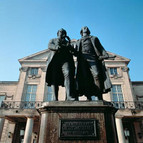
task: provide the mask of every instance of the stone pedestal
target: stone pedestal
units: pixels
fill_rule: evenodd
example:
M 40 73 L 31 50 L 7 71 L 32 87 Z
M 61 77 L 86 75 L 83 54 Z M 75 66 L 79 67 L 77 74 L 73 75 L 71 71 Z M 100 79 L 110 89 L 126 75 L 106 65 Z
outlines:
M 42 107 L 38 109 L 37 109 L 41 116 L 41 123 L 39 137 L 39 143 L 71 143 L 103 143 L 118 143 L 117 138 L 115 126 L 114 115 L 116 111 L 115 107 L 114 109 L 109 103 L 108 105 L 100 101 L 95 102 L 95 101 L 90 102 L 74 101 L 64 101 L 62 102 L 58 101 L 54 101 L 52 102 L 48 102 L 44 103 Z

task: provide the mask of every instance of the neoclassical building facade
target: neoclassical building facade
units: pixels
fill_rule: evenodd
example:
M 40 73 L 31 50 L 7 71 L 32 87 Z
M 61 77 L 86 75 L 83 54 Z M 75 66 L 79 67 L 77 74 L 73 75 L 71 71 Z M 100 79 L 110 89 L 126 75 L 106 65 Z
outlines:
M 45 80 L 47 60 L 47 57 L 49 53 L 49 49 L 47 49 L 31 55 L 18 60 L 21 63 L 19 79 L 18 81 L 0 81 L 0 143 L 37 143 L 39 138 L 40 122 L 40 115 L 36 109 L 39 108 L 46 102 L 52 102 L 52 93 L 51 88 L 46 85 Z M 129 65 L 130 60 L 124 57 L 108 52 L 112 56 L 116 55 L 115 59 L 105 60 L 105 64 L 109 74 L 112 84 L 112 90 L 108 94 L 104 94 L 103 97 L 104 100 L 112 103 L 113 106 L 118 109 L 115 115 L 116 129 L 119 143 L 143 143 L 143 82 L 134 82 L 130 81 L 128 63 Z M 60 87 L 59 94 L 59 102 L 65 100 L 65 89 L 62 87 Z M 79 102 L 81 101 L 86 102 L 86 97 L 83 96 L 79 98 Z M 92 97 L 92 101 L 90 102 L 94 102 L 98 99 L 96 97 Z

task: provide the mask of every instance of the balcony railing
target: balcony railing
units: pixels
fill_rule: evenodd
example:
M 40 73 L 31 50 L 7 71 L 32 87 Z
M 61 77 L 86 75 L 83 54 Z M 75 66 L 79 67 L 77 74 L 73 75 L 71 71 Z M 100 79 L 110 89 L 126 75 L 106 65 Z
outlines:
M 115 101 L 117 102 L 112 101 L 111 102 L 113 106 L 114 107 L 118 109 L 136 109 L 143 110 L 143 101 L 129 101 L 119 102 Z
M 5 109 L 18 109 L 16 108 L 25 109 L 33 109 L 39 107 L 41 107 L 43 102 L 41 101 L 3 101 L 1 104 L 0 108 Z
M 44 102 L 45 101 L 28 101 L 30 102 L 24 101 L 3 101 L 0 106 L 1 109 L 18 109 L 16 108 L 25 109 L 34 109 L 38 107 L 41 107 Z M 131 101 L 121 102 L 116 102 L 113 101 L 109 102 L 105 102 L 105 106 L 106 105 L 112 106 L 118 109 L 136 109 L 143 110 L 143 101 L 133 101 L 135 102 Z M 97 100 L 96 102 L 98 102 Z

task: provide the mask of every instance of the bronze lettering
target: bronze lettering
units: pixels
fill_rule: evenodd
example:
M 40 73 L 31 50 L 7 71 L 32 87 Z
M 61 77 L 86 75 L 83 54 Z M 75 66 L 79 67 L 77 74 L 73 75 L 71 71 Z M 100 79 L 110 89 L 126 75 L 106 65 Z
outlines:
M 95 119 L 70 119 L 72 120 L 68 119 L 62 119 L 61 121 L 60 136 L 61 139 L 70 139 L 74 138 L 72 139 L 77 138 L 89 138 L 89 137 L 94 139 L 95 138 L 97 137 L 96 121 Z

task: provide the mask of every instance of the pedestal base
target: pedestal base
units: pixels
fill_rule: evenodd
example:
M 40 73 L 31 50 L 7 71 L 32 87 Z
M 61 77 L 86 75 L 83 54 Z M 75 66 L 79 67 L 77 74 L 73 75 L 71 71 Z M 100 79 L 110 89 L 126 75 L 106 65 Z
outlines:
M 64 143 L 62 142 L 71 143 L 86 143 L 117 143 L 117 139 L 115 126 L 114 115 L 116 111 L 117 110 L 110 105 L 106 105 L 101 101 L 84 102 L 74 101 L 66 101 L 62 102 L 58 101 L 53 101 L 55 102 L 46 102 L 41 108 L 37 109 L 38 111 L 41 115 L 41 122 L 39 138 L 39 143 Z

